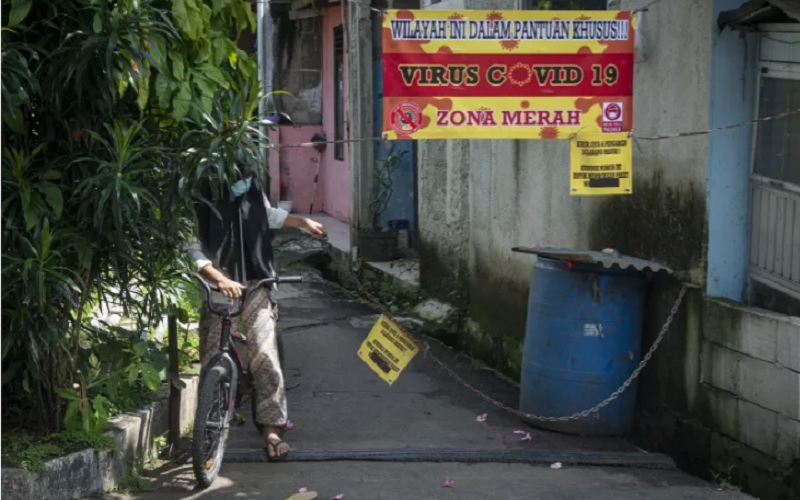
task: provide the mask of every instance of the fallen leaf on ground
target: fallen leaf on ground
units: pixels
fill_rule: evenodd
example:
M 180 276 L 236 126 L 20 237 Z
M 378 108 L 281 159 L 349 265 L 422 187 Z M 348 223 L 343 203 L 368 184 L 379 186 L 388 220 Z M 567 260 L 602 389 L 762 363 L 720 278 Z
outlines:
M 532 441 L 532 437 L 530 433 L 526 433 L 524 437 L 521 438 L 521 441 Z
M 485 422 L 487 417 L 487 414 L 485 413 L 478 416 L 477 415 L 476 421 L 481 422 Z
M 526 431 L 518 429 L 513 431 L 513 434 L 523 436 L 527 434 Z
M 450 479 L 446 479 L 442 485 L 442 487 L 447 488 L 453 488 L 454 486 L 454 481 Z
M 560 462 L 556 462 L 552 464 L 551 464 L 550 468 L 553 469 L 560 469 L 562 468 L 562 464 Z

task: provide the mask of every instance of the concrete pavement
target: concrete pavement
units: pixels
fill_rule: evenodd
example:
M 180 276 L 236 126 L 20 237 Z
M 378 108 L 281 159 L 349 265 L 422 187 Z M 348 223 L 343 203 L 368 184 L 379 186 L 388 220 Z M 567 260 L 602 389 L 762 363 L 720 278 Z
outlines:
M 348 499 L 612 499 L 743 499 L 749 497 L 691 477 L 675 469 L 670 458 L 641 451 L 623 438 L 586 438 L 542 431 L 528 426 L 515 417 L 484 403 L 419 354 L 391 388 L 383 382 L 356 357 L 356 351 L 378 316 L 371 308 L 344 295 L 336 286 L 308 273 L 310 279 L 302 285 L 282 286 L 278 297 L 281 314 L 279 326 L 285 345 L 286 359 L 284 370 L 288 391 L 290 418 L 295 426 L 285 437 L 293 445 L 295 461 L 281 464 L 265 463 L 260 437 L 250 421 L 232 430 L 221 477 L 208 491 L 195 491 L 190 464 L 170 464 L 150 473 L 157 490 L 146 493 L 130 493 L 123 498 L 162 499 L 193 498 L 244 498 L 285 499 L 303 486 L 319 492 L 319 499 L 327 500 L 341 493 Z M 510 406 L 516 407 L 517 387 L 433 341 L 430 347 L 477 387 Z M 526 463 L 434 463 L 460 451 L 470 451 L 467 461 L 501 460 Z M 389 460 L 400 454 L 413 462 L 358 461 L 371 451 Z M 529 432 L 532 439 L 523 442 L 514 430 Z M 448 478 L 454 480 L 454 488 L 441 487 Z M 562 462 L 561 469 L 549 468 L 552 462 Z M 327 456 L 345 460 L 321 462 Z M 485 422 L 475 421 L 479 414 L 486 414 Z M 617 467 L 588 466 L 607 463 Z
M 318 500 L 329 500 L 340 494 L 347 500 L 574 500 L 744 500 L 752 498 L 741 493 L 724 490 L 691 477 L 679 471 L 660 471 L 614 468 L 570 467 L 554 470 L 548 467 L 519 464 L 499 464 L 415 463 L 330 462 L 326 463 L 244 464 L 229 464 L 224 466 L 221 476 L 209 490 L 192 492 L 194 482 L 190 465 L 162 470 L 156 481 L 157 490 L 151 493 L 119 495 L 112 498 L 163 500 L 198 499 L 208 500 L 244 499 L 284 500 L 303 487 L 318 492 Z M 453 488 L 442 488 L 443 481 L 453 480 Z

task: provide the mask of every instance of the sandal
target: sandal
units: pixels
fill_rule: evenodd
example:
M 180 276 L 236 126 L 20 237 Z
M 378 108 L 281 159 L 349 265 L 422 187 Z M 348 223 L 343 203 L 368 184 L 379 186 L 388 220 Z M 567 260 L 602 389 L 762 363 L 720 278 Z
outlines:
M 290 449 L 289 445 L 285 441 L 281 440 L 275 443 L 271 442 L 266 443 L 268 461 L 272 462 L 276 462 L 285 461 L 288 457 Z M 283 454 L 279 453 L 279 448 L 285 445 L 285 450 Z

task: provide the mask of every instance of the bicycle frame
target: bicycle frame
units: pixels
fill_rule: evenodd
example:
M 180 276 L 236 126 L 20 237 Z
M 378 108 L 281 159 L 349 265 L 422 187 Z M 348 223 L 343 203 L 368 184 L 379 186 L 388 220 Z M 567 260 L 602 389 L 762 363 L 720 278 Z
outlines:
M 219 291 L 218 287 L 210 284 L 198 275 L 198 279 L 207 292 L 207 305 L 211 313 L 220 316 L 222 320 L 222 328 L 219 351 L 213 355 L 207 364 L 201 369 L 201 378 L 208 366 L 213 366 L 221 360 L 227 363 L 230 370 L 236 370 L 239 374 L 243 373 L 244 367 L 237 351 L 232 345 L 231 333 L 232 321 L 241 315 L 248 297 L 252 292 L 265 285 L 276 285 L 280 283 L 302 283 L 302 277 L 279 277 L 263 279 L 252 286 L 242 288 L 242 294 L 238 301 L 238 309 L 220 309 L 216 307 L 211 299 L 212 292 Z
M 202 368 L 198 396 L 198 404 L 195 417 L 196 426 L 193 432 L 192 453 L 192 465 L 199 484 L 205 489 L 216 479 L 224 457 L 230 423 L 234 417 L 236 409 L 239 377 L 244 375 L 242 363 L 238 352 L 233 344 L 231 332 L 234 319 L 242 314 L 245 304 L 250 293 L 267 284 L 275 285 L 279 282 L 302 282 L 302 277 L 295 277 L 280 279 L 276 277 L 262 280 L 250 287 L 242 287 L 241 298 L 223 305 L 215 302 L 212 292 L 219 292 L 219 287 L 210 284 L 198 276 L 207 293 L 206 304 L 210 312 L 221 317 L 221 331 L 219 349 Z M 218 419 L 213 415 L 218 412 Z M 214 399 L 218 393 L 220 398 Z
M 219 351 L 215 353 L 201 370 L 201 379 L 209 368 L 224 362 L 232 374 L 233 370 L 239 375 L 243 374 L 243 367 L 238 353 L 232 344 L 231 334 L 232 322 L 232 316 L 228 314 L 221 314 L 222 322 Z M 230 408 L 233 401 L 233 391 L 230 391 L 228 404 Z

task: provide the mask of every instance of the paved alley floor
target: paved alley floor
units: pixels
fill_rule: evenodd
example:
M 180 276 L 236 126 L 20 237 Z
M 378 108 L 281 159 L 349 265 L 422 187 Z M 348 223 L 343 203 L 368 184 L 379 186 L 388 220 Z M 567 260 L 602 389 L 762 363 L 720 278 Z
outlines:
M 284 500 L 303 487 L 319 492 L 319 499 L 328 500 L 342 493 L 347 500 L 366 499 L 661 499 L 742 499 L 750 497 L 696 479 L 675 469 L 669 457 L 646 453 L 621 438 L 584 438 L 538 430 L 483 402 L 419 354 L 391 387 L 382 381 L 355 355 L 378 314 L 360 302 L 348 298 L 336 286 L 310 274 L 308 281 L 302 285 L 282 286 L 278 298 L 281 316 L 279 325 L 285 348 L 285 373 L 292 429 L 284 436 L 293 447 L 293 461 L 279 464 L 266 462 L 261 439 L 247 416 L 247 423 L 232 429 L 221 476 L 209 490 L 196 491 L 190 465 L 175 462 L 150 473 L 156 489 L 152 492 L 115 495 L 109 498 L 173 499 L 186 498 L 251 498 Z M 430 347 L 477 387 L 510 406 L 517 406 L 517 387 L 433 341 Z M 509 460 L 510 456 L 528 463 L 479 463 L 488 460 Z M 530 440 L 522 441 L 518 429 L 530 433 Z M 446 480 L 453 480 L 453 488 L 442 487 Z M 476 421 L 476 417 L 486 413 L 485 422 Z M 464 460 L 446 461 L 447 457 L 458 456 Z M 362 460 L 379 457 L 387 461 Z M 562 468 L 550 468 L 557 461 Z

